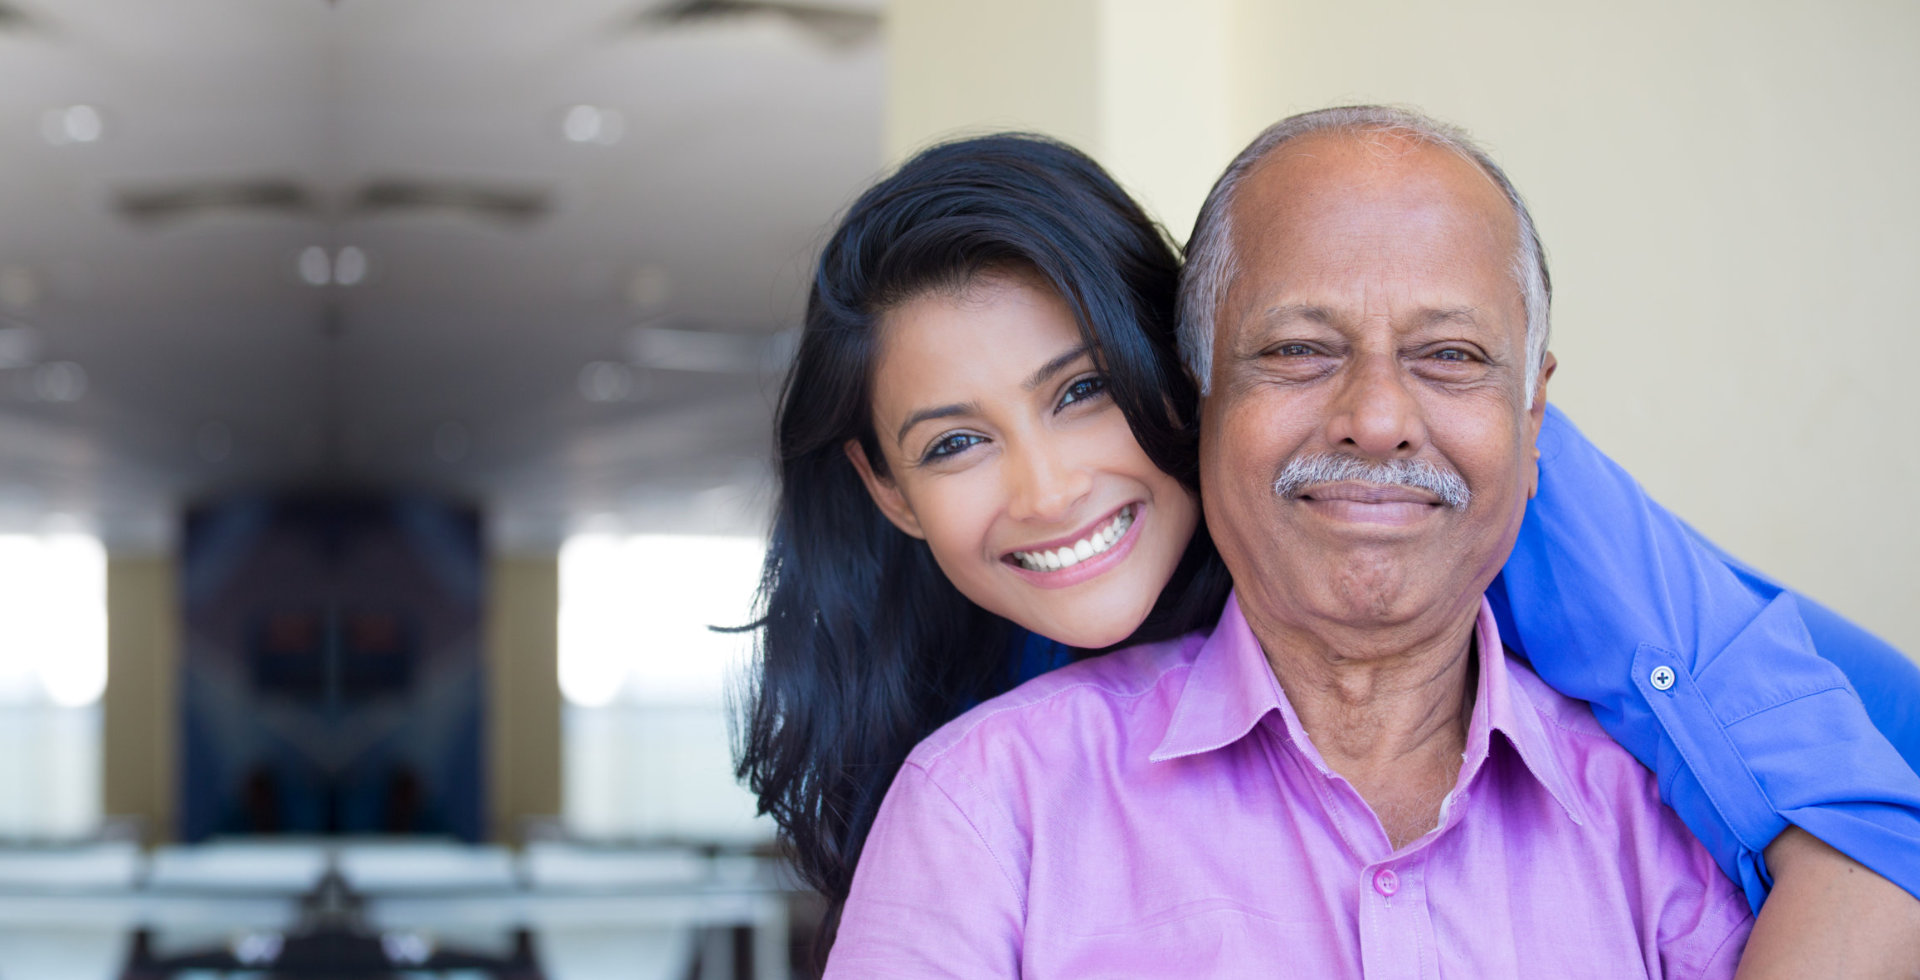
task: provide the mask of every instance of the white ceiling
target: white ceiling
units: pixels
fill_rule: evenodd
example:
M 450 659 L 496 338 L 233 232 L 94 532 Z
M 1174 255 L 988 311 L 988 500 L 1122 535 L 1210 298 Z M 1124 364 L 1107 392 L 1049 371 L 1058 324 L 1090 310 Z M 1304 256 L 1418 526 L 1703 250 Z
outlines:
M 710 530 L 751 528 L 765 481 L 772 375 L 628 367 L 631 392 L 611 403 L 584 398 L 580 376 L 590 362 L 631 363 L 639 325 L 725 334 L 749 354 L 799 318 L 806 268 L 827 224 L 880 167 L 882 66 L 877 35 L 825 34 L 778 12 L 666 23 L 659 0 L 170 0 L 12 0 L 21 15 L 0 28 L 0 313 L 30 331 L 33 363 L 0 369 L 0 529 L 56 519 L 96 526 L 118 550 L 166 547 L 188 502 L 237 491 L 343 488 L 434 491 L 481 504 L 499 548 L 547 548 L 581 522 L 614 520 L 633 527 Z M 234 181 L 271 182 L 306 196 L 307 208 L 216 208 L 165 221 L 134 222 L 115 209 L 123 194 L 223 186 Z M 446 209 L 354 210 L 354 195 L 375 181 L 503 193 L 551 205 L 543 216 L 520 223 Z M 309 287 L 296 273 L 302 248 L 363 249 L 370 275 L 354 287 Z M 98 106 L 105 132 L 97 142 L 54 145 L 42 134 L 46 111 L 71 104 Z M 624 132 L 615 145 L 568 142 L 561 120 L 576 103 L 617 112 Z M 54 362 L 79 364 L 88 384 L 78 401 L 48 401 L 72 375 Z M 878 0 L 833 5 L 872 14 Z

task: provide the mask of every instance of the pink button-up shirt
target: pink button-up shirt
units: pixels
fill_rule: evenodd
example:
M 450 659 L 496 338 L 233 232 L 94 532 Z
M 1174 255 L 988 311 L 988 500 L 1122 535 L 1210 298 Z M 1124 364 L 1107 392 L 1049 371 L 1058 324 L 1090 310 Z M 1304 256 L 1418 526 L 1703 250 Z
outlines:
M 1234 599 L 1211 635 L 1133 648 L 1059 669 L 970 711 L 918 745 L 893 783 L 867 842 L 828 967 L 828 977 L 1088 978 L 1097 977 L 1730 977 L 1752 923 L 1746 903 L 1672 812 L 1661 804 L 1651 775 L 1599 728 L 1584 705 L 1556 694 L 1504 651 L 1484 602 L 1478 623 L 1478 687 L 1462 769 L 1434 830 L 1397 851 L 1359 793 L 1328 768 L 1303 731 Z

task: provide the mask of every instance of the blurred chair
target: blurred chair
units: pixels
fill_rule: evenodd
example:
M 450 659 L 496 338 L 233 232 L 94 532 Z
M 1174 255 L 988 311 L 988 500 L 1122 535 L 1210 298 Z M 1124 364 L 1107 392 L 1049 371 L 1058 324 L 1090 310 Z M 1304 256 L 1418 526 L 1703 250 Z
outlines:
M 217 839 L 206 844 L 161 846 L 153 852 L 147 884 L 150 889 L 187 892 L 305 894 L 317 887 L 330 866 L 329 844 L 319 839 L 279 839 L 271 840 Z
M 643 849 L 603 847 L 550 840 L 535 840 L 524 847 L 520 862 L 522 876 L 531 890 L 556 894 L 613 893 L 643 889 L 686 888 L 704 883 L 711 875 L 711 860 L 694 850 L 677 848 Z M 552 980 L 612 980 L 616 978 L 674 978 L 687 976 L 694 963 L 698 933 L 694 928 L 670 925 L 653 927 L 552 923 L 540 929 L 542 960 Z
M 229 943 L 239 930 L 285 933 L 297 924 L 301 900 L 316 890 L 332 864 L 329 845 L 319 838 L 255 839 L 225 838 L 198 845 L 168 845 L 154 849 L 143 889 L 147 912 L 140 924 L 149 927 L 149 943 L 155 955 L 162 956 Z
M 529 888 L 580 891 L 697 884 L 706 880 L 714 874 L 713 860 L 691 848 L 644 849 L 600 846 L 550 840 L 528 842 L 520 857 L 521 872 Z
M 129 891 L 140 882 L 145 863 L 141 849 L 135 840 L 114 840 L 61 846 L 40 846 L 0 847 L 0 894 L 42 891 L 79 892 Z
M 125 898 L 138 885 L 145 864 L 137 842 L 128 840 L 41 847 L 0 847 L 0 980 L 112 980 L 127 953 L 128 933 Z
M 451 840 L 392 839 L 349 840 L 337 846 L 338 869 L 347 886 L 356 894 L 368 896 L 440 892 L 463 893 L 512 890 L 519 884 L 511 851 L 503 847 L 467 845 Z

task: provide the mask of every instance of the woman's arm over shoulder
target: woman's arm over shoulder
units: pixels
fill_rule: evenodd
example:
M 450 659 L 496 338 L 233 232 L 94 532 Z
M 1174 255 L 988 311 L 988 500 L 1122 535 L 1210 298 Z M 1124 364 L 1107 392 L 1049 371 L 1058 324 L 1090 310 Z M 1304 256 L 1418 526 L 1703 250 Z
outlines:
M 908 762 L 893 781 L 864 846 L 825 974 L 828 980 L 875 977 L 1018 978 L 1024 919 L 1024 875 L 1018 855 L 1006 853 L 1005 837 L 993 818 L 969 811 L 970 784 L 964 779 L 950 791 L 918 764 Z
M 1777 880 L 1746 947 L 1736 980 L 1795 980 L 1806 977 L 1920 977 L 1920 904 L 1891 883 L 1797 828 L 1790 828 L 1767 849 L 1767 860 Z
M 1563 693 L 1586 700 L 1609 733 L 1657 774 L 1662 795 L 1758 908 L 1771 882 L 1763 852 L 1792 823 L 1920 897 L 1920 779 L 1872 722 L 1842 670 L 1817 652 L 1793 595 L 1730 567 L 1589 442 L 1551 406 L 1541 436 L 1540 492 L 1528 509 L 1513 555 L 1489 592 L 1505 635 L 1528 655 L 1538 675 Z M 1888 667 L 1870 683 L 1908 687 L 1905 698 L 1920 698 L 1912 671 L 1903 673 L 1869 651 L 1851 660 Z

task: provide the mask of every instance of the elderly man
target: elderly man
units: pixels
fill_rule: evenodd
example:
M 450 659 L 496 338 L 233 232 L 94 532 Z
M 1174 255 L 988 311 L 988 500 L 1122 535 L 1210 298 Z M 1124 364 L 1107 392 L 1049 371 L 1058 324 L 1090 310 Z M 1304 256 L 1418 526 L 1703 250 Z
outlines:
M 1222 177 L 1195 237 L 1182 342 L 1203 388 L 1202 488 L 1209 525 L 1238 586 L 1212 635 L 1092 659 L 1030 683 L 927 739 L 895 782 L 862 863 L 918 867 L 918 873 L 857 879 L 830 976 L 1731 976 L 1753 922 L 1742 895 L 1659 798 L 1652 777 L 1576 703 L 1554 692 L 1505 652 L 1484 594 L 1511 549 L 1538 477 L 1536 442 L 1554 362 L 1545 349 L 1545 284 L 1531 223 L 1499 170 L 1450 129 L 1388 109 L 1297 116 L 1268 131 Z M 1047 739 L 1046 730 L 1076 725 L 1074 740 Z

